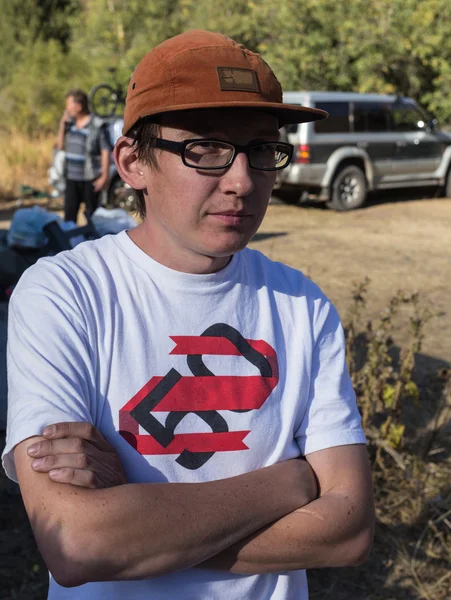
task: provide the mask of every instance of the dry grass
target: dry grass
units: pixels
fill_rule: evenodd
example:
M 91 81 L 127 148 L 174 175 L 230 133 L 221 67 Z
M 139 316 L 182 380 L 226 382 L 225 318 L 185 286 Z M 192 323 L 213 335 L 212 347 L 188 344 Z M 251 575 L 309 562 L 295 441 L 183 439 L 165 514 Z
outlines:
M 55 137 L 39 135 L 36 139 L 31 139 L 20 133 L 12 131 L 13 132 L 0 132 L 0 142 L 2 150 L 0 154 L 0 200 L 8 200 L 20 194 L 20 185 L 25 185 L 42 190 L 48 190 L 47 173 L 52 161 L 52 153 Z
M 309 577 L 311 600 L 449 600 L 451 596 L 451 491 L 450 483 L 451 463 L 449 457 L 430 456 L 423 460 L 409 451 L 402 454 L 400 464 L 387 460 L 385 471 L 374 472 L 374 481 L 377 521 L 375 541 L 369 563 L 354 569 L 311 571 Z
M 386 345 L 380 342 L 374 350 L 374 339 L 381 340 L 392 335 L 395 329 L 394 319 L 384 311 L 382 324 L 385 330 L 381 334 L 381 322 L 369 323 L 366 330 L 347 328 L 348 352 L 352 359 L 357 350 L 364 356 L 351 361 L 351 374 L 355 383 L 360 409 L 366 420 L 366 430 L 374 484 L 377 524 L 374 548 L 368 563 L 357 569 L 338 571 L 327 570 L 313 571 L 310 576 L 311 597 L 326 600 L 448 600 L 451 596 L 451 452 L 450 427 L 451 407 L 451 370 L 443 367 L 436 372 L 422 373 L 422 384 L 417 387 L 415 382 L 414 360 L 406 366 L 406 358 L 413 349 L 421 350 L 421 336 L 427 331 L 428 320 L 424 321 L 425 332 L 420 327 L 413 332 L 410 346 L 388 355 Z M 386 395 L 386 390 L 397 386 L 403 379 L 407 384 L 395 403 L 392 395 Z M 388 420 L 402 432 L 399 438 L 393 438 L 386 426 Z M 415 322 L 418 315 L 424 314 L 420 307 L 410 304 Z M 355 318 L 356 302 L 348 318 L 355 324 L 359 319 Z M 385 368 L 371 369 L 371 363 L 376 364 Z

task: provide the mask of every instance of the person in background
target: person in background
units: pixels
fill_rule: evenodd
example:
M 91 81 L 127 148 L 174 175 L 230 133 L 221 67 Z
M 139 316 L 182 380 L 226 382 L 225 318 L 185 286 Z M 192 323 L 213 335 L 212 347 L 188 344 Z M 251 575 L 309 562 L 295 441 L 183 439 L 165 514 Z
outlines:
M 100 193 L 107 183 L 110 161 L 111 147 L 105 122 L 97 116 L 90 114 L 87 95 L 81 90 L 75 89 L 66 93 L 66 100 L 65 109 L 60 121 L 56 145 L 58 150 L 64 150 L 66 163 L 65 168 L 66 182 L 64 204 L 64 220 L 77 222 L 78 214 L 81 202 L 85 204 L 87 214 L 91 216 L 99 204 Z

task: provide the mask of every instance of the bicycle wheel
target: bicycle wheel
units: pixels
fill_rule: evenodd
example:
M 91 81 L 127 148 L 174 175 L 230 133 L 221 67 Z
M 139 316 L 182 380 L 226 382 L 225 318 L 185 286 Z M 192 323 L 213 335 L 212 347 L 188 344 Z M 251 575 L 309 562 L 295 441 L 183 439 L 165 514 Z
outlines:
M 117 93 L 110 85 L 102 83 L 95 86 L 90 90 L 88 98 L 89 101 L 90 111 L 96 115 L 103 118 L 108 118 L 114 116 L 118 103 L 118 97 Z

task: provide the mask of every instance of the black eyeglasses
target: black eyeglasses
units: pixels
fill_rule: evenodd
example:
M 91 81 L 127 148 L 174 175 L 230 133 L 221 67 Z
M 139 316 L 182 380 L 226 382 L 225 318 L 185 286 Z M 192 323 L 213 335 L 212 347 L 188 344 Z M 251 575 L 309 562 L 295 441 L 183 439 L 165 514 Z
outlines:
M 291 144 L 283 142 L 253 142 L 244 146 L 213 139 L 189 139 L 182 142 L 177 142 L 160 138 L 154 138 L 154 146 L 158 148 L 176 152 L 181 155 L 182 161 L 187 167 L 205 170 L 223 169 L 231 165 L 235 159 L 238 153 L 245 153 L 248 159 L 250 167 L 257 170 L 268 171 L 280 170 L 288 166 L 291 160 L 293 149 Z

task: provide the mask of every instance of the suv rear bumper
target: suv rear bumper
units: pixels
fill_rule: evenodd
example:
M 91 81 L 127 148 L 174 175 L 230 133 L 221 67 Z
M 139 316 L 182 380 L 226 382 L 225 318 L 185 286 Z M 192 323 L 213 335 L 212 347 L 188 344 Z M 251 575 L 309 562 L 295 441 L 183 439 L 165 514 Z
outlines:
M 294 185 L 303 188 L 320 188 L 326 171 L 326 164 L 301 164 L 293 163 L 280 173 L 280 185 Z

